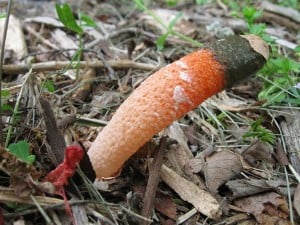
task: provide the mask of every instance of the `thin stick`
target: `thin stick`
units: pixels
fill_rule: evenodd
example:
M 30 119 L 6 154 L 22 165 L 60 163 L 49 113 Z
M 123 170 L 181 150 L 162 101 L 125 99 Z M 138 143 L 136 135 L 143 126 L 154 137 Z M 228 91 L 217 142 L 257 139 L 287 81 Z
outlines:
M 98 60 L 96 61 L 81 61 L 77 64 L 76 62 L 76 65 L 72 65 L 70 61 L 52 61 L 40 63 L 34 63 L 30 65 L 4 65 L 3 68 L 3 72 L 7 74 L 15 74 L 24 73 L 28 71 L 29 71 L 31 67 L 33 72 L 49 71 L 65 69 L 65 68 L 72 69 L 77 69 L 74 67 L 78 66 L 80 68 L 93 68 L 97 69 L 101 68 L 105 68 L 105 67 L 104 63 Z M 144 63 L 140 63 L 129 60 L 109 60 L 111 61 L 107 61 L 107 66 L 108 65 L 113 68 L 118 69 L 130 68 L 135 69 L 139 69 L 144 70 L 153 71 L 158 69 L 158 66 Z
M 19 110 L 19 108 L 22 98 L 24 90 L 25 90 L 26 84 L 30 78 L 31 74 L 31 71 L 30 71 L 25 75 L 24 82 L 23 80 L 22 86 L 19 92 L 18 96 L 16 100 L 16 103 L 13 110 L 13 114 L 11 118 L 10 119 L 10 125 L 8 129 L 5 143 L 5 147 L 7 147 L 9 144 L 12 132 L 15 125 L 17 114 Z M 1 95 L 0 97 L 1 99 Z
M 0 54 L 0 116 L 2 112 L 2 87 L 3 69 L 4 57 L 5 45 L 7 34 L 8 27 L 11 10 L 13 1 L 11 0 L 9 0 L 8 3 L 7 9 L 7 13 L 4 26 L 2 37 L 1 51 Z M 3 129 L 2 116 L 0 119 L 0 143 L 3 144 Z
M 51 220 L 50 218 L 45 211 L 41 206 L 38 201 L 37 201 L 33 195 L 29 196 L 31 197 L 31 199 L 35 204 L 41 214 L 46 221 L 46 223 L 50 225 L 54 225 L 54 224 Z
M 142 216 L 148 218 L 151 216 L 153 209 L 154 200 L 156 195 L 156 191 L 160 180 L 160 173 L 163 162 L 163 159 L 167 145 L 167 139 L 169 139 L 165 136 L 163 136 L 160 141 L 159 148 L 154 157 L 153 161 L 151 165 L 151 168 L 149 172 L 149 178 L 147 184 L 142 211 Z M 146 225 L 151 224 L 147 221 L 143 220 L 142 222 L 141 220 L 141 225 Z

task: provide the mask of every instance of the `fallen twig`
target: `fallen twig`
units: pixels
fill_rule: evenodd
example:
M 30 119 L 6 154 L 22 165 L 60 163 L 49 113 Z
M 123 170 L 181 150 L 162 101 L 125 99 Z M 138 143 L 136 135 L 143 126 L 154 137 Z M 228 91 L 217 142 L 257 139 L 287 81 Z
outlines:
M 144 202 L 142 212 L 142 216 L 148 218 L 150 217 L 153 210 L 153 206 L 157 188 L 160 178 L 161 167 L 163 163 L 163 157 L 168 144 L 167 141 L 168 138 L 165 136 L 163 136 L 160 141 L 160 143 L 159 148 L 154 157 L 149 173 L 149 177 L 145 194 L 144 198 Z M 144 220 L 140 222 L 142 225 L 146 225 L 150 224 L 150 222 Z
M 52 61 L 39 63 L 35 63 L 30 65 L 23 64 L 15 65 L 4 65 L 3 68 L 3 72 L 7 74 L 14 74 L 25 73 L 32 69 L 33 72 L 50 71 L 65 69 L 74 69 L 78 67 L 82 69 L 83 68 L 94 68 L 96 69 L 105 68 L 105 67 L 104 63 L 98 60 L 96 61 L 81 61 L 77 64 L 73 64 L 69 61 Z M 112 61 L 107 61 L 107 64 L 113 68 L 117 69 L 121 69 L 128 68 L 145 70 L 152 71 L 157 70 L 159 66 L 136 62 L 128 60 L 110 60 Z

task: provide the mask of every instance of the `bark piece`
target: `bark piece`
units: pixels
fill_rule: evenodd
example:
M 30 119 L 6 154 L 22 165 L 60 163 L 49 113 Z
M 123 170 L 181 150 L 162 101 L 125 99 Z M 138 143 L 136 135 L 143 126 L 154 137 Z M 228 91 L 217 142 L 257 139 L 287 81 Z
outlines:
M 164 182 L 168 185 L 184 200 L 190 203 L 200 212 L 208 217 L 216 220 L 220 217 L 222 213 L 220 207 L 220 205 L 214 197 L 207 191 L 200 188 L 194 183 L 187 180 L 168 167 L 163 165 L 161 173 L 161 177 Z

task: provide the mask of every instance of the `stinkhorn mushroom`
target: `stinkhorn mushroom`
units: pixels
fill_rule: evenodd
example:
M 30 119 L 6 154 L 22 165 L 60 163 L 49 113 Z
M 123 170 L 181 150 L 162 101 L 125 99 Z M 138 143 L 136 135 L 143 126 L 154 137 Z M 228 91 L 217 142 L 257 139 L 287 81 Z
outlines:
M 195 108 L 202 102 L 211 96 L 225 89 L 230 87 L 237 81 L 257 72 L 265 63 L 269 54 L 268 48 L 264 41 L 255 35 L 247 35 L 243 36 L 231 36 L 215 42 L 204 48 L 191 53 L 172 63 L 162 68 L 150 76 L 123 102 L 109 122 L 98 135 L 92 144 L 88 152 L 93 168 L 95 171 L 97 178 L 101 178 L 113 176 L 118 172 L 126 160 L 156 134 L 176 120 Z

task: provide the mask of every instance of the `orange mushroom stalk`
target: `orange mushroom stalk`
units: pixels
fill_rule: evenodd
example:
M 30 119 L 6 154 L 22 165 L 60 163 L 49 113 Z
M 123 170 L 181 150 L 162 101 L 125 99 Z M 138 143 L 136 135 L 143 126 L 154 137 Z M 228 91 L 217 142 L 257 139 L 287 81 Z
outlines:
M 253 35 L 247 35 L 245 36 L 232 36 L 216 42 L 202 49 L 189 54 L 159 70 L 145 80 L 123 103 L 118 109 L 112 119 L 100 133 L 92 144 L 88 152 L 93 168 L 98 178 L 114 176 L 120 169 L 126 160 L 156 134 L 176 120 L 195 108 L 202 102 L 211 96 L 223 90 L 232 86 L 235 82 L 255 73 L 265 64 L 269 53 L 268 48 L 264 41 L 258 37 Z

